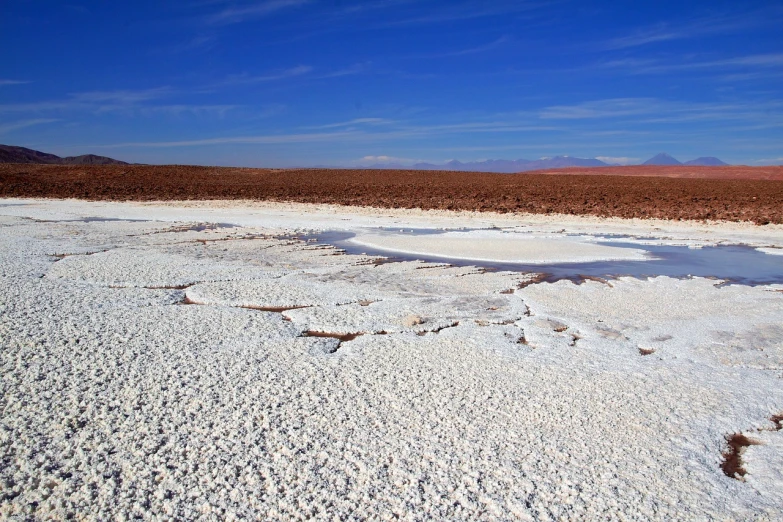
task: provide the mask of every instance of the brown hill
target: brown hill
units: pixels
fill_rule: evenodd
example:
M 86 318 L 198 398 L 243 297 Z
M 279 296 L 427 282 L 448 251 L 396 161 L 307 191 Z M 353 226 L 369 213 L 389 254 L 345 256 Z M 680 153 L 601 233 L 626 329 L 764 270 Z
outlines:
M 146 201 L 153 200 L 243 199 L 321 203 L 388 208 L 409 208 L 571 214 L 633 218 L 700 219 L 783 223 L 783 181 L 754 179 L 753 171 L 741 171 L 742 179 L 714 179 L 703 175 L 699 178 L 629 175 L 584 175 L 571 169 L 565 174 L 550 173 L 503 174 L 405 170 L 247 169 L 183 166 L 101 165 L 67 166 L 60 165 L 0 164 L 0 197 L 40 197 Z M 783 167 L 771 168 L 780 174 Z M 638 171 L 623 169 L 624 174 Z
M 26 163 L 49 164 L 81 165 L 83 164 L 106 165 L 127 165 L 127 163 L 107 157 L 90 154 L 77 156 L 71 156 L 63 158 L 55 155 L 23 147 L 4 145 L 0 145 L 0 163 Z

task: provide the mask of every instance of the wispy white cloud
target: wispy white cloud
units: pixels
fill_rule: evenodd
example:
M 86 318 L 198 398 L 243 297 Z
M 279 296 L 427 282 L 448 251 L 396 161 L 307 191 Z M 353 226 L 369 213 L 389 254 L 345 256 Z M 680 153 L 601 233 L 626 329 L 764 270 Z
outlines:
M 76 102 L 91 103 L 107 103 L 128 105 L 151 100 L 170 94 L 171 90 L 168 86 L 150 89 L 140 90 L 124 90 L 102 91 L 90 91 L 70 94 L 72 100 Z
M 350 76 L 364 73 L 368 71 L 371 64 L 371 62 L 362 62 L 342 69 L 338 69 L 333 71 L 316 74 L 313 77 L 317 79 L 323 79 Z
M 204 21 L 210 25 L 227 25 L 239 23 L 255 18 L 266 16 L 288 8 L 300 6 L 311 2 L 308 0 L 268 0 L 261 2 L 256 2 L 248 5 L 228 7 L 206 17 Z
M 511 41 L 510 37 L 504 35 L 493 41 L 488 43 L 468 48 L 452 51 L 429 53 L 418 53 L 406 56 L 402 58 L 423 59 L 432 59 L 456 57 L 482 53 L 496 49 L 506 43 Z
M 419 0 L 380 0 L 374 1 L 366 0 L 352 5 L 348 5 L 342 8 L 338 13 L 343 15 L 354 14 L 361 14 L 378 10 L 392 8 L 398 8 L 401 6 L 408 4 L 414 4 L 421 1 Z
M 156 100 L 168 95 L 172 92 L 169 86 L 149 89 L 134 90 L 89 91 L 85 92 L 71 93 L 67 99 L 58 101 L 45 101 L 23 104 L 0 106 L 0 112 L 6 111 L 29 112 L 64 111 L 74 110 L 89 111 L 96 113 L 102 113 L 122 111 L 128 111 L 148 102 Z
M 30 81 L 16 80 L 4 79 L 0 79 L 0 86 L 4 86 L 17 85 L 32 83 Z
M 210 34 L 203 34 L 192 38 L 184 42 L 170 46 L 165 50 L 171 53 L 183 53 L 196 50 L 205 51 L 212 49 L 216 45 L 217 41 L 216 35 Z
M 756 103 L 738 102 L 726 102 L 696 103 L 680 101 L 671 101 L 652 98 L 618 98 L 616 99 L 595 100 L 572 105 L 553 106 L 542 109 L 539 114 L 540 119 L 585 120 L 606 120 L 629 119 L 637 123 L 666 123 L 696 121 L 735 121 L 744 120 L 758 125 L 778 122 L 783 112 L 783 101 L 777 100 Z
M 325 129 L 345 127 L 349 127 L 359 125 L 381 125 L 395 123 L 391 120 L 380 118 L 357 118 L 351 120 L 323 125 L 313 126 L 308 126 L 303 128 L 310 129 Z
M 659 103 L 657 99 L 650 98 L 616 98 L 586 102 L 574 105 L 551 106 L 542 110 L 539 115 L 541 119 L 583 119 L 614 118 L 624 116 L 634 116 L 651 113 Z
M 772 69 L 773 75 L 779 75 L 783 64 L 783 53 L 767 53 L 726 58 L 717 60 L 685 61 L 673 63 L 660 60 L 627 58 L 602 62 L 596 66 L 605 69 L 625 69 L 634 74 L 652 74 L 699 70 L 719 69 L 742 69 L 741 75 L 750 75 L 746 78 L 751 79 L 758 76 L 757 71 L 747 72 L 746 68 L 763 69 Z M 762 72 L 764 77 L 769 77 L 769 72 Z M 742 79 L 734 75 L 733 79 Z
M 43 118 L 36 119 L 31 119 L 18 121 L 0 125 L 0 134 L 7 133 L 16 130 L 32 126 L 55 122 L 60 121 L 59 119 Z
M 502 1 L 498 0 L 493 2 L 468 3 L 464 2 L 451 2 L 445 5 L 438 4 L 427 14 L 387 21 L 386 25 L 391 26 L 429 24 L 452 22 L 506 15 L 539 9 L 544 4 L 537 2 L 515 1 Z
M 766 9 L 759 11 L 753 11 L 741 13 L 711 15 L 700 18 L 692 19 L 676 23 L 660 23 L 636 31 L 630 34 L 608 40 L 599 46 L 602 50 L 618 50 L 669 41 L 695 38 L 709 35 L 734 33 L 747 30 L 754 27 L 779 23 L 780 19 L 779 10 Z
M 701 67 L 716 67 L 737 66 L 744 67 L 748 66 L 775 67 L 783 66 L 783 53 L 771 53 L 769 54 L 759 54 L 712 61 L 697 63 L 696 66 Z
M 239 105 L 197 105 L 175 104 L 173 105 L 159 105 L 140 108 L 139 112 L 144 115 L 164 114 L 178 116 L 189 114 L 200 116 L 209 115 L 216 115 L 220 117 L 224 116 L 229 112 L 243 107 Z
M 604 49 L 611 50 L 623 49 L 630 47 L 640 46 L 652 43 L 685 38 L 692 36 L 684 31 L 679 31 L 671 30 L 661 27 L 661 28 L 639 32 L 635 34 L 617 38 L 611 40 L 602 46 Z
M 408 165 L 423 162 L 425 160 L 384 155 L 368 155 L 356 160 L 351 161 L 350 164 L 356 166 L 387 165 Z
M 413 135 L 422 134 L 455 133 L 467 132 L 474 133 L 484 132 L 488 133 L 497 132 L 533 132 L 559 130 L 560 128 L 555 126 L 551 126 L 525 124 L 521 124 L 517 121 L 497 121 L 485 122 L 480 121 L 476 122 L 471 122 L 452 124 L 420 125 L 414 126 L 405 126 L 400 129 Z
M 250 75 L 245 73 L 230 76 L 214 85 L 219 86 L 244 85 L 268 82 L 281 80 L 304 75 L 312 71 L 313 67 L 306 65 L 301 65 L 262 75 Z
M 223 80 L 214 84 L 213 87 L 246 85 L 278 81 L 299 77 L 306 76 L 311 79 L 324 79 L 341 77 L 359 74 L 366 72 L 369 68 L 370 62 L 361 62 L 342 69 L 338 69 L 330 71 L 319 72 L 313 67 L 309 65 L 301 65 L 260 75 L 251 75 L 246 73 L 230 75 Z
M 206 105 L 190 104 L 161 104 L 162 99 L 173 95 L 174 91 L 168 87 L 160 87 L 151 89 L 133 90 L 90 91 L 85 92 L 71 93 L 68 98 L 60 100 L 46 100 L 35 102 L 0 105 L 0 113 L 14 113 L 57 114 L 67 112 L 75 112 L 95 114 L 114 113 L 148 116 L 159 114 L 174 116 L 181 116 L 187 114 L 199 116 L 211 115 L 221 117 L 228 112 L 239 108 L 239 105 L 229 104 L 210 104 Z
M 783 77 L 783 69 L 773 68 L 765 70 L 748 72 L 729 73 L 718 76 L 718 79 L 724 82 L 729 82 L 752 81 L 773 78 L 779 78 Z
M 480 122 L 457 124 L 433 125 L 416 125 L 396 126 L 380 130 L 367 128 L 355 129 L 350 125 L 381 125 L 383 119 L 363 118 L 314 128 L 309 127 L 314 130 L 337 129 L 333 132 L 271 134 L 207 138 L 201 139 L 152 142 L 129 142 L 92 146 L 107 148 L 134 147 L 182 147 L 231 144 L 276 144 L 330 142 L 344 143 L 351 142 L 380 142 L 403 139 L 409 139 L 435 135 L 469 133 L 473 134 L 483 132 L 537 132 L 555 129 L 555 127 L 514 125 L 506 122 Z
M 50 100 L 46 101 L 19 103 L 0 104 L 0 113 L 12 113 L 16 112 L 21 113 L 39 113 L 43 112 L 65 110 L 75 108 L 76 104 L 71 100 L 53 101 Z M 84 106 L 80 104 L 79 106 Z
M 312 133 L 243 136 L 210 138 L 190 140 L 147 142 L 129 142 L 99 145 L 91 145 L 95 148 L 117 148 L 140 147 L 160 148 L 185 147 L 230 144 L 272 144 L 305 143 L 332 141 L 358 135 L 354 132 L 335 132 L 333 133 Z
M 627 165 L 637 163 L 640 161 L 640 158 L 626 157 L 602 156 L 597 156 L 594 158 L 607 163 L 614 164 Z
M 777 158 L 772 158 L 753 160 L 754 165 L 755 164 L 764 165 L 783 165 L 783 157 L 779 157 Z

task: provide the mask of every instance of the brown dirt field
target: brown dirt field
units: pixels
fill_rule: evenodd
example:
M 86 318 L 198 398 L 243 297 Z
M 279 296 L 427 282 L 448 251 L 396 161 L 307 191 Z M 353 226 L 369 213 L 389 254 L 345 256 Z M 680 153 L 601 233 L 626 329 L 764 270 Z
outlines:
M 148 201 L 163 200 L 247 199 L 382 207 L 571 214 L 609 217 L 749 221 L 759 224 L 783 223 L 783 181 L 750 179 L 698 179 L 692 178 L 602 175 L 527 173 L 513 175 L 464 172 L 318 169 L 249 169 L 182 166 L 1 164 L 0 169 L 0 197 L 37 197 Z
M 573 167 L 533 171 L 537 174 L 577 175 L 644 176 L 699 179 L 730 179 L 783 180 L 783 166 L 761 166 L 753 167 L 736 165 L 738 166 L 657 166 L 635 165 L 634 166 L 584 167 Z

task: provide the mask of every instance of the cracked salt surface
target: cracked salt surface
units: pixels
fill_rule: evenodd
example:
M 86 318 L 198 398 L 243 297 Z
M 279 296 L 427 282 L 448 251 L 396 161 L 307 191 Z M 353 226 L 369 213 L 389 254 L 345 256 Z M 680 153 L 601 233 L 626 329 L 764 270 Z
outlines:
M 127 204 L 39 201 L 29 206 L 0 207 L 0 517 L 19 520 L 53 518 L 298 519 L 395 518 L 566 520 L 779 519 L 783 502 L 783 434 L 770 419 L 783 412 L 783 285 L 721 286 L 715 280 L 660 278 L 530 284 L 532 275 L 412 261 L 375 265 L 371 256 L 341 255 L 334 248 L 272 235 L 301 231 L 309 216 L 284 217 L 273 207 L 266 227 L 261 214 L 235 228 L 186 229 L 194 223 L 242 221 L 253 208 L 188 209 L 182 222 L 39 222 L 3 214 L 41 218 L 107 215 L 127 219 Z M 743 476 L 727 477 L 721 469 L 729 435 L 740 433 L 761 443 L 742 449 Z M 764 234 L 762 243 L 780 245 L 783 235 L 726 227 L 728 236 Z M 149 220 L 172 215 L 172 205 L 142 207 Z M 186 297 L 203 302 L 202 306 L 178 306 Z M 305 305 L 278 313 L 259 309 Z M 329 219 L 361 216 L 350 209 Z M 455 227 L 471 223 L 455 216 Z M 718 225 L 707 236 L 721 238 Z

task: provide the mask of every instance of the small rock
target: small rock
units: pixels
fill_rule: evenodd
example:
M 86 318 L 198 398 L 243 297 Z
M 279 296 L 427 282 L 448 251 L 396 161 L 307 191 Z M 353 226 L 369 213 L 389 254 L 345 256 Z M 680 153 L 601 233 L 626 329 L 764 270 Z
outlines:
M 426 321 L 423 318 L 415 314 L 411 314 L 403 319 L 403 325 L 409 327 L 422 324 Z

